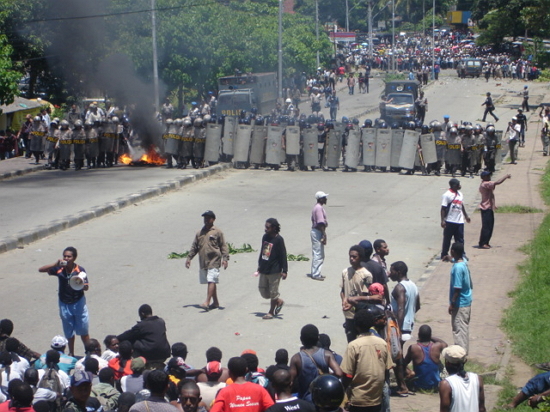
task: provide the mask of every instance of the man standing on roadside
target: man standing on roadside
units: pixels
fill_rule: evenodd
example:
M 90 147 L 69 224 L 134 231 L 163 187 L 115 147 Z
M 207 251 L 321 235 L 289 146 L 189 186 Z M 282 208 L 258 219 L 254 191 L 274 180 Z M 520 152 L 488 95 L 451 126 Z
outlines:
M 326 245 L 327 241 L 326 229 L 328 225 L 325 209 L 323 207 L 327 202 L 328 194 L 321 191 L 318 191 L 315 195 L 317 202 L 313 208 L 311 217 L 312 223 L 311 235 L 312 247 L 312 261 L 311 272 L 308 276 L 315 280 L 322 281 L 326 278 L 320 274 L 324 260 L 324 246 Z
M 444 349 L 443 354 L 445 361 L 445 366 L 450 376 L 441 382 L 439 387 L 440 401 L 440 412 L 468 412 L 472 411 L 481 412 L 486 412 L 483 379 L 473 372 L 467 372 L 463 369 L 466 362 L 466 351 L 458 345 L 453 345 Z
M 512 175 L 508 174 L 495 182 L 491 181 L 491 172 L 487 171 L 483 171 L 480 175 L 482 182 L 479 188 L 481 195 L 480 209 L 481 213 L 482 226 L 480 235 L 479 246 L 480 249 L 491 249 L 490 242 L 492 236 L 494 225 L 494 210 L 496 210 L 494 191 L 497 185 L 502 184 L 506 179 L 510 179 Z
M 191 262 L 194 256 L 198 254 L 200 267 L 199 274 L 201 284 L 207 284 L 207 300 L 199 306 L 206 311 L 219 308 L 219 302 L 217 294 L 217 283 L 219 283 L 219 278 L 220 266 L 223 266 L 224 270 L 227 269 L 229 257 L 229 251 L 221 230 L 214 226 L 214 222 L 216 217 L 213 211 L 207 210 L 201 215 L 204 219 L 204 226 L 196 235 L 187 258 L 186 264 L 186 268 L 190 268 Z
M 470 219 L 465 210 L 462 193 L 460 192 L 461 186 L 458 179 L 452 178 L 449 182 L 450 188 L 443 194 L 440 213 L 441 217 L 441 227 L 444 229 L 443 234 L 443 242 L 441 256 L 441 260 L 449 260 L 448 253 L 453 236 L 455 242 L 464 244 L 464 220 L 470 224 Z
M 270 309 L 268 313 L 262 317 L 266 320 L 272 319 L 279 314 L 285 302 L 280 298 L 279 285 L 281 279 L 286 280 L 288 271 L 287 255 L 284 240 L 279 234 L 280 230 L 280 225 L 276 218 L 268 218 L 265 224 L 265 233 L 262 239 L 262 244 L 260 254 L 258 261 L 259 285 L 259 290 L 262 297 L 266 299 L 270 299 Z
M 473 286 L 469 269 L 467 264 L 467 260 L 464 256 L 464 245 L 460 243 L 454 243 L 451 248 L 451 255 L 453 259 L 453 266 L 451 270 L 450 283 L 449 305 L 448 312 L 451 317 L 452 331 L 455 345 L 459 345 L 468 352 L 469 346 L 469 325 L 471 313 L 472 295 Z

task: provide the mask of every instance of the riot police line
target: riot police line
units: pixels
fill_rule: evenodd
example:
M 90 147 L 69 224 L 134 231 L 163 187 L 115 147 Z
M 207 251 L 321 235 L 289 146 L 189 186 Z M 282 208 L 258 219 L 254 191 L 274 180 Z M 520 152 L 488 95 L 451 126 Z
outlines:
M 361 127 L 357 119 L 342 118 L 339 122 L 312 115 L 298 120 L 288 116 L 282 116 L 275 118 L 258 116 L 250 117 L 222 117 L 208 116 L 203 117 L 168 120 L 163 138 L 164 146 L 162 151 L 167 159 L 167 167 L 174 167 L 173 158 L 179 168 L 185 168 L 190 162 L 195 167 L 222 162 L 232 162 L 236 168 L 265 167 L 277 169 L 286 164 L 288 170 L 307 170 L 312 169 L 356 171 L 362 167 L 364 171 L 405 171 L 410 174 L 419 169 L 424 174 L 435 174 L 448 173 L 454 176 L 460 171 L 462 176 L 477 174 L 482 168 L 493 172 L 505 154 L 502 150 L 502 131 L 497 131 L 490 122 L 485 130 L 478 124 L 474 126 L 470 123 L 455 124 L 433 121 L 420 127 L 413 121 L 393 124 L 391 129 L 382 119 L 371 120 L 367 119 Z

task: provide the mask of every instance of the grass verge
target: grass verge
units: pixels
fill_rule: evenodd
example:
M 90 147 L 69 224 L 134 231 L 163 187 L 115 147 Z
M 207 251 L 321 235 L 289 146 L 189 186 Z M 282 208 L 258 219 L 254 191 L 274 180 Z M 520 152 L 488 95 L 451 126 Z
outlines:
M 550 214 L 546 216 L 538 229 L 532 242 L 524 250 L 528 251 L 528 259 L 519 267 L 521 276 L 518 286 L 510 295 L 513 299 L 513 303 L 505 312 L 502 324 L 513 344 L 514 353 L 521 357 L 528 364 L 550 361 L 550 328 L 546 328 L 550 321 L 550 278 L 549 274 L 550 260 Z M 541 180 L 541 194 L 546 204 L 550 204 L 550 164 Z
M 522 205 L 518 205 L 516 204 L 514 205 L 506 205 L 500 206 L 496 209 L 495 213 L 517 213 L 521 214 L 534 213 L 539 213 L 544 212 L 540 209 Z

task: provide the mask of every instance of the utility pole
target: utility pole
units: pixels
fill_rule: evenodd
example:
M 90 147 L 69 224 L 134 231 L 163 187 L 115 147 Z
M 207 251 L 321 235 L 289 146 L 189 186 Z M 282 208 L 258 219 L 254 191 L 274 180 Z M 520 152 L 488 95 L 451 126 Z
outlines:
M 283 0 L 279 0 L 279 6 L 278 29 L 278 96 L 281 101 L 282 97 L 282 75 L 283 77 L 282 69 L 283 65 L 282 64 L 282 26 L 283 4 Z
M 372 66 L 373 56 L 373 29 L 372 4 L 372 0 L 368 0 L 368 24 L 369 46 L 369 55 L 370 63 Z
M 391 63 L 392 71 L 395 71 L 395 44 L 395 0 L 392 0 L 392 43 L 391 41 L 392 49 L 392 54 Z
M 346 32 L 349 32 L 349 7 L 348 0 L 345 0 L 346 16 Z
M 152 29 L 152 35 L 153 57 L 153 72 L 154 94 L 154 105 L 156 113 L 160 113 L 159 100 L 159 90 L 158 67 L 157 45 L 156 36 L 156 7 L 155 0 L 151 0 L 151 7 Z
M 316 10 L 315 8 L 316 14 L 316 38 L 317 44 L 316 63 L 316 68 L 320 67 L 320 59 L 318 47 L 319 35 L 319 13 L 318 0 L 316 0 L 315 7 L 316 5 Z

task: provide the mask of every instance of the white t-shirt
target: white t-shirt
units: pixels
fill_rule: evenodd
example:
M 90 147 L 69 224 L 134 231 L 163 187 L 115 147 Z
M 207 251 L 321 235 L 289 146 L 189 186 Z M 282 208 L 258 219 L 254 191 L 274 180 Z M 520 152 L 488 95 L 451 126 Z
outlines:
M 61 386 L 65 389 L 69 388 L 70 386 L 70 379 L 68 375 L 63 371 L 58 369 L 57 373 L 60 379 Z M 39 375 L 39 382 L 48 370 L 46 369 L 41 369 L 38 371 Z
M 462 209 L 463 203 L 463 196 L 460 191 L 454 192 L 449 189 L 443 194 L 441 206 L 446 208 L 450 203 L 451 205 L 445 220 L 447 222 L 453 223 L 464 224 L 464 217 Z

